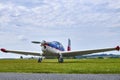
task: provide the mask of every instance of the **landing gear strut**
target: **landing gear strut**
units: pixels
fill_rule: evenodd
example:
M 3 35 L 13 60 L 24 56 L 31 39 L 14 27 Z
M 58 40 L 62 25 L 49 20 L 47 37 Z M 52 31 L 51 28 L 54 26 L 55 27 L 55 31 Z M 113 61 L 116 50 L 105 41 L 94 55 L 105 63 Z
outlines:
M 64 61 L 62 56 L 60 54 L 58 57 L 58 61 L 59 63 L 63 63 Z
M 41 63 L 42 62 L 42 58 L 39 58 L 38 61 L 38 63 Z
M 58 58 L 58 62 L 61 63 L 65 62 L 64 61 L 63 58 Z

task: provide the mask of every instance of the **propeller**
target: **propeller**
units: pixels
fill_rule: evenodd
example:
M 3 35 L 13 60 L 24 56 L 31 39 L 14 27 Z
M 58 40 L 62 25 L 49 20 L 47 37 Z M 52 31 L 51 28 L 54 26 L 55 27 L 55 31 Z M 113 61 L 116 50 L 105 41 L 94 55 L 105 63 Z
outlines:
M 41 44 L 41 42 L 37 41 L 32 41 L 32 43 L 37 44 Z
M 32 41 L 32 43 L 36 44 L 40 44 L 44 46 L 48 44 L 50 42 L 46 42 L 44 39 L 42 42 L 36 41 Z

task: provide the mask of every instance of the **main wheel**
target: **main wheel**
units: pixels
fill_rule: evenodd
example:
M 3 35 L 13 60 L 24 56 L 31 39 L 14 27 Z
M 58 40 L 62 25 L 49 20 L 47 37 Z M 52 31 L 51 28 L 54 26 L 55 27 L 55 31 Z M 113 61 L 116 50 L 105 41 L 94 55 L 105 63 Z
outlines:
M 39 58 L 38 61 L 38 63 L 41 63 L 42 62 L 42 58 Z
M 58 62 L 61 63 L 65 62 L 64 61 L 63 58 L 58 58 Z

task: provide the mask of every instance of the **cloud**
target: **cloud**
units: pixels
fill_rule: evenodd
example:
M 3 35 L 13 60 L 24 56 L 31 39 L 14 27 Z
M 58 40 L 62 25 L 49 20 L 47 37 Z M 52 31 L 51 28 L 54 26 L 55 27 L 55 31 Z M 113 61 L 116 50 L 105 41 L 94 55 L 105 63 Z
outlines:
M 27 41 L 27 38 L 23 35 L 19 35 L 18 38 L 20 41 Z
M 50 28 L 55 29 L 56 25 L 58 27 L 63 27 L 67 29 L 69 26 L 69 28 L 74 27 L 87 27 L 89 28 L 91 26 L 102 26 L 100 27 L 110 26 L 114 23 L 115 25 L 120 19 L 119 17 L 118 19 L 119 14 L 113 13 L 112 11 L 110 12 L 111 9 L 115 9 L 111 7 L 108 8 L 108 6 L 112 4 L 112 0 L 108 1 L 103 1 L 99 0 L 95 1 L 96 0 L 91 1 L 87 0 L 76 1 L 72 0 L 68 1 L 65 0 L 61 1 L 52 1 L 44 0 L 40 2 L 38 0 L 36 1 L 17 1 L 13 0 L 10 2 L 11 1 L 2 2 L 1 0 L 0 6 L 1 4 L 0 11 L 1 11 L 0 15 L 0 24 L 2 28 L 3 29 L 7 29 L 4 27 L 10 27 L 14 28 L 15 32 L 20 32 L 19 30 L 20 28 L 21 32 L 25 32 L 24 30 L 32 31 L 32 29 L 37 30 L 38 32 L 43 30 L 47 28 L 51 30 Z M 34 6 L 32 6 L 24 5 L 28 3 L 29 3 Z M 40 4 L 35 6 L 34 4 L 37 4 L 35 3 Z M 7 6 L 6 4 L 7 2 Z M 119 4 L 119 1 L 118 2 Z M 39 28 L 41 29 L 38 29 Z
M 13 45 L 16 44 L 18 42 L 15 34 L 8 33 L 4 32 L 0 32 L 1 37 L 0 35 L 0 40 L 1 44 L 0 42 L 1 45 L 5 45 L 5 44 L 7 45 L 10 44 L 8 45 L 13 44 Z
M 6 23 L 6 26 L 9 26 L 9 24 L 13 25 L 11 26 L 20 25 L 19 27 L 27 26 L 42 27 L 51 27 L 58 26 L 58 27 L 62 26 L 71 27 L 71 26 L 80 24 L 83 25 L 86 23 L 88 23 L 93 24 L 95 21 L 96 25 L 98 23 L 105 22 L 111 18 L 111 22 L 112 20 L 113 22 L 112 17 L 116 17 L 119 15 L 113 15 L 112 12 L 109 12 L 111 10 L 107 7 L 112 4 L 112 1 L 100 1 L 102 0 L 94 1 L 87 1 L 89 0 L 81 1 L 76 1 L 72 0 L 68 1 L 55 1 L 51 2 L 47 0 L 43 0 L 42 2 L 36 1 L 31 1 L 31 4 L 33 5 L 33 3 L 39 3 L 40 5 L 32 6 L 33 7 L 26 6 L 27 2 L 30 3 L 29 1 L 19 1 L 21 3 L 17 3 L 18 1 L 12 0 L 12 2 L 7 2 L 7 6 L 5 2 L 0 4 L 1 5 L 0 9 L 2 13 L 0 13 L 1 14 L 1 18 L 0 21 L 1 25 L 5 23 Z M 110 8 L 113 9 L 115 8 Z M 101 12 L 102 10 L 102 14 Z M 108 12 L 106 12 L 107 10 Z M 118 2 L 119 4 L 119 1 Z M 97 7 L 99 8 L 96 8 Z M 103 13 L 104 12 L 106 13 Z
M 66 16 L 62 16 L 61 12 L 59 8 L 59 6 L 52 4 L 45 5 L 37 7 L 29 8 L 25 6 L 22 6 L 16 5 L 13 3 L 8 3 L 8 5 L 3 7 L 2 9 L 1 7 L 1 12 L 3 13 L 0 13 L 2 18 L 0 20 L 1 20 L 0 22 L 1 24 L 8 23 L 9 26 L 9 23 L 13 24 L 17 24 L 27 26 L 25 25 L 41 26 L 46 26 L 50 25 L 48 26 L 61 25 L 72 24 L 75 22 L 70 19 L 63 18 Z M 7 5 L 5 4 L 0 4 L 3 5 Z M 56 18 L 57 17 L 59 18 Z
M 104 39 L 103 42 L 109 39 L 110 41 L 112 37 L 116 38 L 118 37 L 113 37 L 117 34 L 120 35 L 115 31 L 111 31 L 112 29 L 115 30 L 119 30 L 119 23 L 120 19 L 119 6 L 120 1 L 118 0 L 117 2 L 112 0 L 85 0 L 51 0 L 53 1 L 47 0 L 30 0 L 32 1 L 26 0 L 3 0 L 1 1 L 0 2 L 0 29 L 1 35 L 0 37 L 1 45 L 5 45 L 7 46 L 4 42 L 4 41 L 8 44 L 13 44 L 12 47 L 17 44 L 24 45 L 24 47 L 28 47 L 27 46 L 23 44 L 27 41 L 36 40 L 45 40 L 43 39 L 50 40 L 59 40 L 65 44 L 64 40 L 69 37 L 73 39 L 73 43 L 75 43 L 74 49 L 75 49 L 79 48 L 78 43 L 81 39 L 81 44 L 89 45 L 93 45 L 92 41 L 96 40 L 95 44 L 101 40 L 104 35 Z M 83 46 L 86 47 L 88 46 Z
M 114 9 L 120 9 L 120 1 L 119 0 L 115 0 L 117 1 L 110 0 L 109 3 L 108 7 Z

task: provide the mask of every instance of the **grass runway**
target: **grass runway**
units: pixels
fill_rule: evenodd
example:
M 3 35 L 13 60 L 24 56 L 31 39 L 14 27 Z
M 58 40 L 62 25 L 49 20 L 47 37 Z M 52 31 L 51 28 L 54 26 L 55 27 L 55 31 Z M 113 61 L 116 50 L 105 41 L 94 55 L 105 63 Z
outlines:
M 26 59 L 12 59 L 14 60 L 6 59 L 1 59 L 0 62 L 0 72 L 9 72 L 26 73 L 64 73 L 73 74 L 71 73 L 80 74 L 92 74 L 90 73 L 95 74 L 120 74 L 120 58 L 116 58 L 118 59 L 64 59 L 64 63 L 59 63 L 58 64 L 57 59 L 46 59 L 42 61 L 44 62 L 40 63 L 37 63 L 37 60 L 31 59 L 30 60 Z

